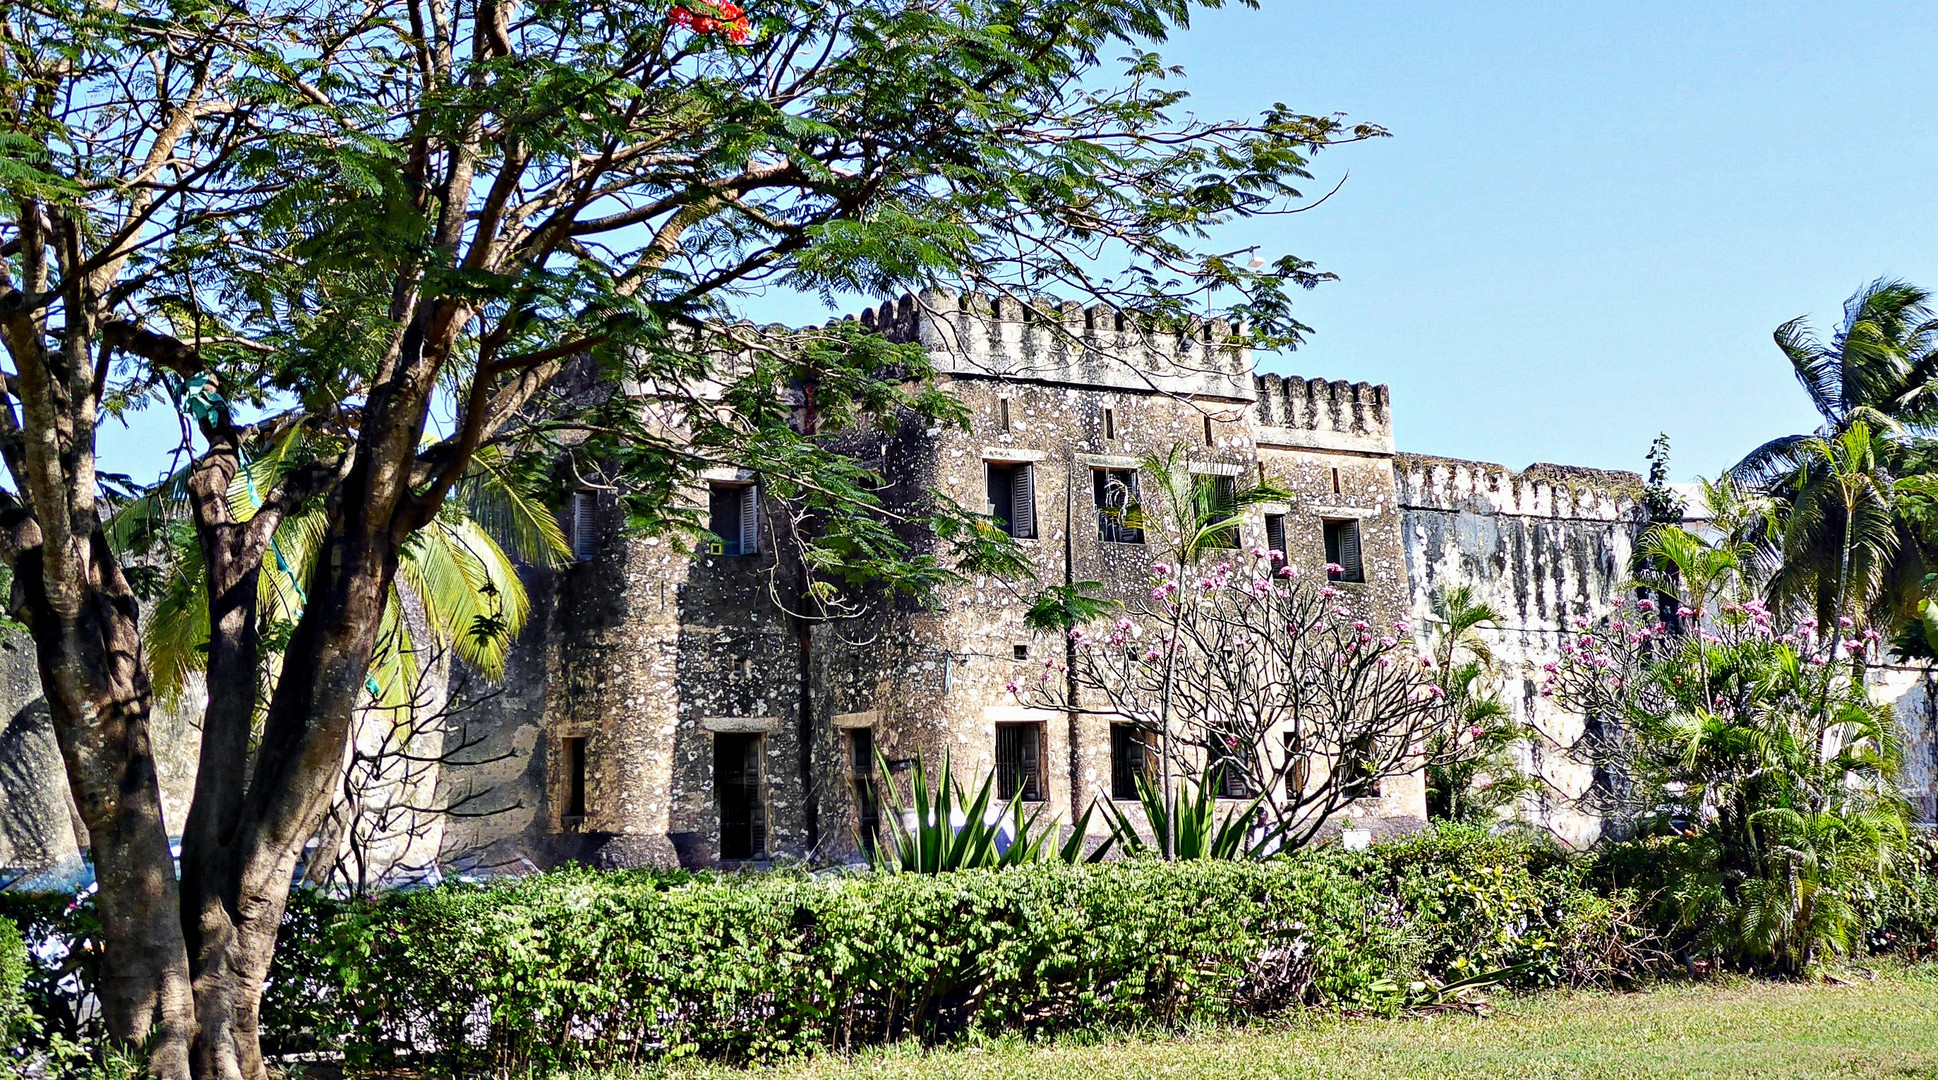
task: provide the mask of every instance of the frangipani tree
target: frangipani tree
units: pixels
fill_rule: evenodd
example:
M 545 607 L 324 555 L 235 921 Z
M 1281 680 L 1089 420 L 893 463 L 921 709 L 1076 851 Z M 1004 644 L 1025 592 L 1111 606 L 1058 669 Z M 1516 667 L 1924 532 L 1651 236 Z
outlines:
M 1446 692 L 1434 677 L 1434 661 L 1418 652 L 1406 622 L 1381 626 L 1355 613 L 1341 589 L 1285 563 L 1276 551 L 1238 552 L 1186 574 L 1172 563 L 1157 566 L 1146 597 L 1130 603 L 1111 622 L 1071 629 L 1076 664 L 1067 673 L 1077 692 L 1076 702 L 1065 701 L 1063 664 L 1053 661 L 1032 685 L 1013 684 L 1013 693 L 1030 706 L 1096 713 L 1143 730 L 1176 775 L 1200 775 L 1209 765 L 1218 769 L 1226 797 L 1259 799 L 1262 826 L 1280 830 L 1284 847 L 1305 845 L 1355 799 L 1377 796 L 1382 780 L 1421 769 L 1426 739 L 1449 721 Z
M 1173 796 L 1172 776 L 1218 772 L 1225 796 L 1259 800 L 1260 822 L 1290 848 L 1307 843 L 1354 800 L 1375 795 L 1384 779 L 1421 769 L 1426 740 L 1450 718 L 1446 689 L 1437 681 L 1435 660 L 1418 652 L 1406 621 L 1381 626 L 1357 611 L 1347 588 L 1326 581 L 1328 567 L 1305 572 L 1275 550 L 1238 548 L 1238 526 L 1246 507 L 1287 497 L 1276 484 L 1233 485 L 1220 494 L 1193 474 L 1182 447 L 1145 459 L 1141 474 L 1148 502 L 1134 511 L 1136 524 L 1173 556 L 1155 566 L 1145 592 L 1120 605 L 1088 597 L 1096 588 L 1051 590 L 1032 612 L 1037 628 L 1062 628 L 1073 645 L 1065 662 L 1050 660 L 1035 681 L 1011 684 L 1011 693 L 1032 706 L 1100 714 L 1145 732 L 1160 766 L 1162 791 Z

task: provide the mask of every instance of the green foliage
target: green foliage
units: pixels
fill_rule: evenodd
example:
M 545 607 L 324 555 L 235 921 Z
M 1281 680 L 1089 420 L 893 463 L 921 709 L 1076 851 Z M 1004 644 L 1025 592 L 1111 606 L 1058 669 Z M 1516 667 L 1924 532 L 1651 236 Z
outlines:
M 1866 944 L 1872 952 L 1896 952 L 1916 961 L 1938 954 L 1938 831 L 1918 831 L 1900 854 L 1897 871 L 1861 900 L 1866 929 Z
M 1499 613 L 1481 599 L 1471 585 L 1460 585 L 1436 591 L 1431 601 L 1434 629 L 1432 649 L 1437 685 L 1444 694 L 1449 713 L 1445 723 L 1433 729 L 1425 739 L 1428 816 L 1436 820 L 1491 821 L 1534 786 L 1510 753 L 1513 746 L 1529 734 L 1500 700 L 1498 670 L 1482 628 L 1501 619 Z
M 1756 538 L 1776 557 L 1764 587 L 1777 609 L 1809 611 L 1827 626 L 1842 614 L 1890 630 L 1911 616 L 1921 597 L 1917 586 L 1931 567 L 1930 499 L 1901 499 L 1898 479 L 1931 473 L 1932 453 L 1928 433 L 1938 418 L 1938 315 L 1926 290 L 1901 281 L 1880 279 L 1863 287 L 1846 302 L 1843 319 L 1826 343 L 1803 317 L 1782 324 L 1774 340 L 1824 421 L 1814 433 L 1781 436 L 1755 449 L 1731 470 L 1731 477 L 1771 500 L 1773 514 Z
M 503 1074 L 697 1056 L 743 1062 L 917 1037 L 923 1041 L 1234 1020 L 1302 1006 L 1381 1010 L 1444 999 L 1464 981 L 1506 981 L 1516 986 L 1633 987 L 1672 967 L 1642 879 L 1662 867 L 1666 837 L 1580 858 L 1531 835 L 1445 824 L 1352 853 L 1330 846 L 1263 861 L 1137 859 L 1075 866 L 1056 860 L 938 875 L 899 873 L 849 875 L 556 872 L 482 886 L 457 884 L 348 901 L 301 889 L 290 897 L 262 1018 L 268 1054 L 341 1051 L 354 1072 L 399 1068 L 449 1075 Z M 1938 882 L 1928 865 L 1914 890 L 1868 901 L 1874 946 L 1918 955 L 1912 937 L 1935 940 Z M 0 910 L 26 925 L 31 940 L 92 940 L 92 903 L 0 893 Z M 34 996 L 33 987 L 95 989 L 93 964 L 36 961 L 29 998 L 54 1028 L 71 1002 Z M 1920 859 L 1938 857 L 1938 844 L 1925 840 Z
M 1684 607 L 1685 632 L 1679 633 L 1640 605 L 1620 610 L 1602 632 L 1581 634 L 1555 678 L 1564 700 L 1592 715 L 1619 719 L 1623 738 L 1607 747 L 1630 788 L 1625 826 L 1646 837 L 1647 867 L 1635 880 L 1657 904 L 1657 920 L 1674 928 L 1683 951 L 1739 967 L 1795 975 L 1861 947 L 1862 900 L 1891 881 L 1907 841 L 1906 808 L 1894 781 L 1898 756 L 1889 706 L 1875 704 L 1853 674 L 1849 647 L 1861 657 L 1865 643 L 1775 632 L 1769 611 L 1756 602 L 1727 601 L 1712 614 Z M 1656 549 L 1673 552 L 1700 542 L 1673 528 L 1657 530 L 1676 542 Z M 1704 590 L 1701 573 L 1684 573 L 1682 587 Z M 1701 569 L 1708 560 L 1694 551 L 1678 564 Z
M 1083 847 L 1093 810 L 1085 810 L 1067 839 L 1059 841 L 1060 818 L 1041 824 L 1042 805 L 1026 813 L 1020 794 L 991 814 L 994 771 L 986 774 L 974 797 L 966 798 L 953 774 L 951 757 L 946 756 L 938 779 L 932 791 L 919 754 L 914 761 L 907 814 L 914 824 L 907 824 L 902 813 L 889 814 L 890 844 L 871 847 L 871 861 L 878 871 L 927 874 L 1018 866 L 1054 858 L 1066 863 L 1085 861 Z M 877 751 L 877 765 L 882 792 L 898 790 L 887 759 Z M 1109 848 L 1108 842 L 1091 853 L 1087 861 L 1100 861 Z
M 26 992 L 26 983 L 30 973 L 29 959 L 25 943 L 17 925 L 9 919 L 0 918 L 0 1055 L 7 1054 L 9 1049 L 21 1045 L 33 1018 Z M 0 1073 L 5 1071 L 5 1056 L 0 1056 Z
M 312 941 L 285 935 L 281 955 L 312 953 L 327 959 L 302 982 L 274 982 L 265 1003 L 264 1032 L 341 1047 L 354 1068 L 428 1067 L 461 1075 L 588 1066 L 660 1056 L 760 1060 L 822 1048 L 844 1049 L 904 1037 L 941 1041 L 970 1033 L 1033 1032 L 1092 1026 L 1172 1025 L 1269 1013 L 1306 1003 L 1382 1008 L 1394 1000 L 1381 986 L 1404 956 L 1404 931 L 1379 915 L 1376 898 L 1330 860 L 1312 858 L 1265 863 L 1136 861 L 1091 866 L 1048 863 L 943 875 L 889 874 L 816 880 L 779 872 L 754 876 L 553 873 L 485 887 L 444 887 L 389 895 L 371 904 L 340 906 Z
M 1366 854 L 1374 887 L 1394 898 L 1409 915 L 1420 969 L 1454 980 L 1492 973 L 1520 986 L 1630 987 L 1646 979 L 1662 964 L 1657 938 L 1633 892 L 1618 888 L 1599 893 L 1587 886 L 1587 866 L 1525 833 L 1491 833 L 1471 824 L 1449 823 L 1372 847 Z
M 1101 582 L 1087 580 L 1064 585 L 1048 586 L 1035 596 L 1024 616 L 1024 625 L 1033 631 L 1066 634 L 1071 630 L 1115 612 L 1122 607 L 1121 601 L 1103 595 L 1104 587 Z
M 1284 823 L 1267 830 L 1263 825 L 1262 794 L 1243 806 L 1220 813 L 1214 794 L 1222 788 L 1222 767 L 1210 766 L 1195 785 L 1181 780 L 1182 791 L 1165 793 L 1142 772 L 1136 776 L 1137 793 L 1152 837 L 1147 841 L 1130 815 L 1110 800 L 1099 798 L 1096 804 L 1104 806 L 1115 843 L 1128 854 L 1150 856 L 1170 860 L 1258 860 L 1275 851 L 1286 829 Z

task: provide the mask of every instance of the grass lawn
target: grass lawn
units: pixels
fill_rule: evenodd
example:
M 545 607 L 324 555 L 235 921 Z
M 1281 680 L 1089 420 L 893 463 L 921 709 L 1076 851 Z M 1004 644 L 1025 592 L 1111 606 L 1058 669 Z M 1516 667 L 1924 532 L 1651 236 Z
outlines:
M 1324 1019 L 1174 1038 L 1122 1038 L 1086 1045 L 1003 1044 L 933 1053 L 897 1048 L 842 1059 L 825 1058 L 754 1074 L 717 1069 L 679 1070 L 674 1077 L 792 1080 L 892 1080 L 898 1078 L 1025 1078 L 1048 1080 L 1243 1080 L 1247 1078 L 1383 1078 L 1522 1078 L 1548 1080 L 1714 1077 L 1938 1077 L 1938 967 L 1882 972 L 1875 982 L 1855 986 L 1801 985 L 1743 981 L 1724 985 L 1674 986 L 1638 994 L 1563 993 L 1497 998 L 1492 1016 L 1445 1014 L 1397 1020 Z

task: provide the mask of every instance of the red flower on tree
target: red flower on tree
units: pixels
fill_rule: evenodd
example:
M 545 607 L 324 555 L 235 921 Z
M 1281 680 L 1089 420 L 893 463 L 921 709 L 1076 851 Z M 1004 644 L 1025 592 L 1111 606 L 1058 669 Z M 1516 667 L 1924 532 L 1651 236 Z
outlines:
M 704 3 L 691 6 L 676 5 L 669 11 L 668 24 L 677 29 L 686 29 L 703 36 L 724 36 L 730 43 L 743 44 L 751 39 L 750 23 L 743 8 L 737 4 L 723 1 L 719 3 Z

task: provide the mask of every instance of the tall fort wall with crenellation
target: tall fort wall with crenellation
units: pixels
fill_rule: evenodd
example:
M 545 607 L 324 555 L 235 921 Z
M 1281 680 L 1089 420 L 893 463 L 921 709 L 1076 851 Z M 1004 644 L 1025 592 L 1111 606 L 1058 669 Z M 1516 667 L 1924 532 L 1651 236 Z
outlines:
M 783 556 L 791 518 L 744 469 L 711 471 L 685 495 L 702 512 L 731 494 L 763 541 L 749 550 L 629 534 L 609 491 L 574 499 L 568 525 L 592 544 L 588 559 L 561 570 L 527 569 L 533 616 L 512 651 L 506 683 L 476 700 L 466 714 L 467 764 L 447 764 L 438 783 L 446 798 L 467 795 L 501 811 L 443 823 L 434 873 L 517 873 L 559 864 L 694 866 L 853 858 L 870 813 L 856 771 L 861 746 L 906 766 L 917 754 L 977 777 L 1025 744 L 1045 811 L 1069 821 L 1112 780 L 1112 731 L 1102 714 L 1023 708 L 1006 686 L 1039 675 L 1064 645 L 1024 626 L 1030 586 L 977 575 L 947 586 L 931 611 L 889 603 L 846 623 L 803 619 L 802 575 Z M 1601 824 L 1573 802 L 1595 780 L 1593 765 L 1557 751 L 1578 739 L 1582 725 L 1538 693 L 1542 672 L 1580 621 L 1597 622 L 1619 598 L 1643 520 L 1637 474 L 1544 464 L 1524 469 L 1396 451 L 1391 397 L 1385 385 L 1258 373 L 1240 328 L 1215 319 L 1163 330 L 1133 311 L 933 290 L 880 303 L 855 317 L 863 328 L 925 349 L 943 387 L 965 406 L 968 428 L 913 425 L 846 436 L 842 448 L 882 474 L 884 505 L 910 510 L 939 495 L 993 511 L 999 473 L 1010 498 L 1026 482 L 1028 527 L 1016 538 L 1040 585 L 1094 580 L 1119 597 L 1147 589 L 1154 551 L 1101 526 L 1098 472 L 1137 470 L 1147 456 L 1184 446 L 1189 469 L 1210 477 L 1274 478 L 1288 490 L 1286 502 L 1256 507 L 1240 525 L 1242 547 L 1282 542 L 1289 561 L 1313 569 L 1327 561 L 1325 530 L 1353 524 L 1366 580 L 1339 586 L 1356 609 L 1384 622 L 1408 617 L 1427 648 L 1436 594 L 1464 584 L 1503 615 L 1483 632 L 1499 665 L 1499 693 L 1515 716 L 1545 733 L 1522 749 L 1521 765 L 1544 782 L 1521 810 L 1572 844 L 1591 842 Z M 84 842 L 70 811 L 24 640 L 0 643 L 0 788 L 0 868 L 72 867 Z M 1938 682 L 1923 668 L 1878 673 L 1907 730 L 1907 772 L 1928 815 L 1938 749 Z M 1417 772 L 1354 804 L 1341 826 L 1386 836 L 1424 823 L 1425 785 Z M 184 803 L 194 750 L 191 710 L 168 721 L 168 804 Z

